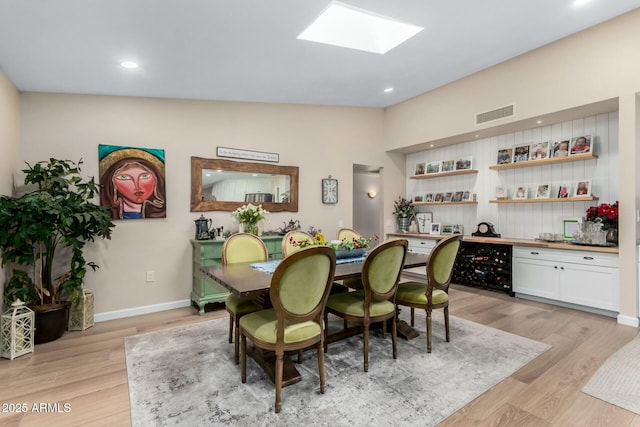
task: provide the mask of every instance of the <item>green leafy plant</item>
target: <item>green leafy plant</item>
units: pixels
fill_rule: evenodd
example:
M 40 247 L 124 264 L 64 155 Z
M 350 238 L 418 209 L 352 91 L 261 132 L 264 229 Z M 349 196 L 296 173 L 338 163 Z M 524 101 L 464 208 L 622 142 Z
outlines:
M 394 215 L 398 218 L 408 218 L 415 214 L 416 212 L 415 206 L 412 205 L 410 200 L 408 200 L 403 197 L 399 196 L 397 200 L 394 203 Z
M 256 206 L 252 204 L 246 204 L 232 212 L 232 216 L 240 223 L 252 224 L 256 224 L 260 221 L 265 219 L 269 212 L 260 205 Z
M 83 249 L 86 243 L 94 241 L 96 237 L 110 239 L 112 230 L 115 225 L 112 221 L 108 207 L 97 205 L 91 202 L 98 194 L 100 187 L 93 177 L 85 179 L 80 175 L 82 160 L 76 163 L 68 160 L 51 159 L 32 164 L 26 163 L 29 168 L 22 170 L 25 174 L 25 185 L 36 188 L 18 197 L 0 196 L 0 246 L 2 266 L 11 265 L 11 277 L 5 286 L 4 299 L 8 304 L 18 298 L 28 303 L 37 304 L 58 303 L 62 301 L 77 301 L 81 295 L 81 286 L 88 267 L 94 270 L 99 266 L 84 259 Z M 55 256 L 64 252 L 69 263 L 69 270 L 54 278 L 54 262 L 62 261 Z M 68 252 L 57 249 L 67 248 Z

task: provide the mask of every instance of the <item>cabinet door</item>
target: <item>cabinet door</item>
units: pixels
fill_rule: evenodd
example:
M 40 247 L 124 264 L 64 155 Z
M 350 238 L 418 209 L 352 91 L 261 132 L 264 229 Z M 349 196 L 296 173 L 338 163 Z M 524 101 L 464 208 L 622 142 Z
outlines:
M 594 266 L 582 264 L 564 264 L 559 267 L 561 272 L 560 279 L 561 287 L 560 285 L 561 300 L 567 302 L 608 310 L 619 311 L 618 283 L 618 278 L 619 272 L 618 268 Z
M 549 261 L 524 258 L 513 258 L 513 292 L 520 293 L 556 300 L 560 298 L 559 279 L 559 269 L 556 263 Z

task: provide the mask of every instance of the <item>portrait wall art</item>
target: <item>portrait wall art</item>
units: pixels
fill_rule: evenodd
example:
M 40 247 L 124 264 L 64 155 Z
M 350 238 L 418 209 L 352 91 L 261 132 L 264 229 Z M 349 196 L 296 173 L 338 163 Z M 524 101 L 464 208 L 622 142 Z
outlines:
M 100 144 L 98 148 L 99 156 L 99 177 L 100 183 L 103 187 L 100 195 L 101 205 L 110 207 L 113 220 L 125 219 L 166 218 L 165 155 L 164 149 L 140 148 Z

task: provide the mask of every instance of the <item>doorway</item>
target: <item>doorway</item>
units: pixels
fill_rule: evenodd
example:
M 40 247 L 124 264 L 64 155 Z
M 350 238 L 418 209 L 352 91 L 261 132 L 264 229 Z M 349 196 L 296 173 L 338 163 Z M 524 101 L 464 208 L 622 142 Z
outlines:
M 354 164 L 353 169 L 353 207 L 352 205 L 353 217 L 352 222 L 354 230 L 358 231 L 363 237 L 368 238 L 375 234 L 379 236 L 379 240 L 372 242 L 372 246 L 374 246 L 385 238 L 382 234 L 383 212 L 382 181 L 381 173 L 383 168 L 374 166 Z

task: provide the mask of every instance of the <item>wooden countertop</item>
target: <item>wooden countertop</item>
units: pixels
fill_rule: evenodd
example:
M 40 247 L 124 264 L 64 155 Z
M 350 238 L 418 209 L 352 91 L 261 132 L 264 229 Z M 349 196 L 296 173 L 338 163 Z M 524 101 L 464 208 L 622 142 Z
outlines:
M 562 242 L 556 243 L 530 239 L 500 238 L 477 237 L 468 235 L 464 235 L 463 241 L 481 243 L 502 244 L 516 246 L 522 246 L 546 248 L 554 249 L 571 250 L 612 253 L 619 253 L 618 246 L 612 247 L 578 245 Z M 414 233 L 387 233 L 388 236 L 399 237 L 409 237 L 433 240 L 439 240 L 448 237 L 447 235 L 438 235 Z

